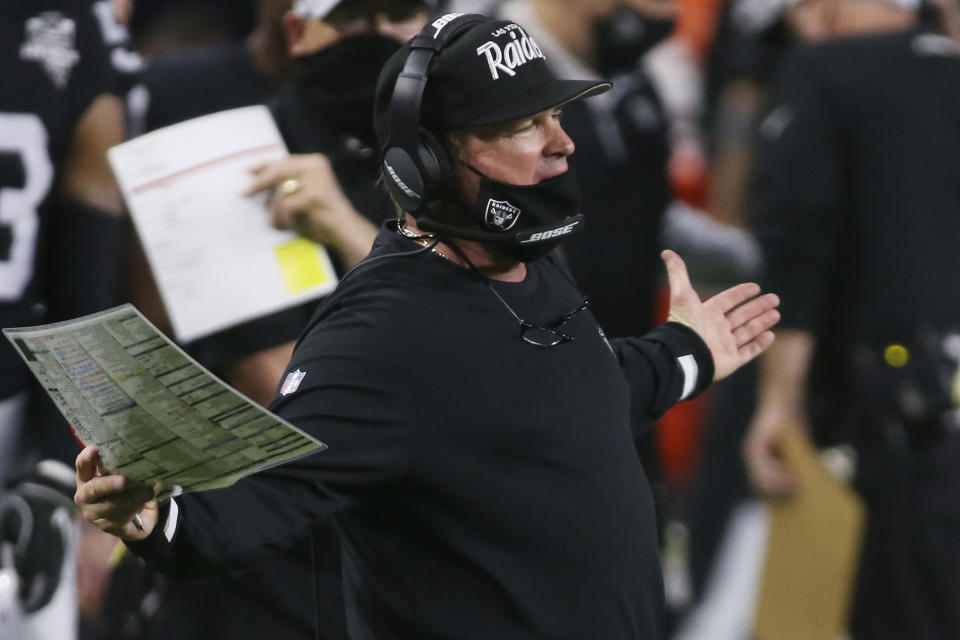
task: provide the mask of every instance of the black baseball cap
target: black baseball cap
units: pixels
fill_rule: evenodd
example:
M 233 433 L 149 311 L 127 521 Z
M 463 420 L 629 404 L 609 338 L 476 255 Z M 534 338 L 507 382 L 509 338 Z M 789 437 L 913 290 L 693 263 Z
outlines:
M 420 124 L 435 133 L 466 127 L 504 123 L 530 116 L 577 99 L 598 95 L 610 89 L 612 85 L 607 81 L 558 79 L 548 66 L 545 56 L 533 37 L 521 26 L 513 22 L 472 16 L 477 22 L 441 49 L 434 58 L 429 71 L 420 112 Z M 394 86 L 411 51 L 409 43 L 395 53 L 384 66 L 378 82 L 374 114 L 374 122 L 381 145 L 388 141 L 390 122 L 390 107 Z M 456 14 L 449 14 L 439 18 L 425 28 L 424 34 L 433 34 L 460 17 Z

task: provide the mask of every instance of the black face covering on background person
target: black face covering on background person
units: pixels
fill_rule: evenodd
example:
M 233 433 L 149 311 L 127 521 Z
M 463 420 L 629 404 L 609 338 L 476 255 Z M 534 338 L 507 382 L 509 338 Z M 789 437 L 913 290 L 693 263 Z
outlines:
M 598 69 L 604 76 L 630 70 L 646 52 L 670 36 L 676 24 L 675 18 L 650 18 L 629 7 L 620 7 L 610 14 L 598 20 L 595 24 L 597 44 Z
M 362 140 L 374 144 L 376 137 L 372 122 L 372 115 L 377 79 L 382 68 L 391 55 L 399 49 L 400 44 L 391 38 L 374 33 L 347 37 L 317 52 L 294 60 L 292 68 L 292 80 L 311 107 L 331 115 L 343 128 Z
M 579 231 L 584 223 L 580 210 L 581 196 L 579 183 L 573 170 L 533 185 L 515 185 L 492 179 L 469 165 L 464 165 L 481 177 L 477 197 L 470 207 L 455 201 L 483 231 L 449 224 L 441 224 L 428 218 L 421 219 L 418 224 L 423 230 L 495 244 L 510 257 L 522 262 L 530 262 L 553 251 L 565 237 Z

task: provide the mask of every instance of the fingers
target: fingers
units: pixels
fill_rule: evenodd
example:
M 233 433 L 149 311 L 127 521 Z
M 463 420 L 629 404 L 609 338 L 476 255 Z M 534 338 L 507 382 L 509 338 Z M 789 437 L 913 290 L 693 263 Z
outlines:
M 254 181 L 243 194 L 248 197 L 267 190 L 276 188 L 279 184 L 288 179 L 300 177 L 304 171 L 302 156 L 290 156 L 283 159 L 268 163 L 264 163 L 255 167 L 251 171 L 254 175 Z
M 764 331 L 746 343 L 737 346 L 733 371 L 756 358 L 769 348 L 775 342 L 775 334 L 771 331 Z M 722 374 L 723 378 L 730 372 Z
M 84 518 L 108 533 L 115 535 L 129 535 L 126 530 L 134 514 L 143 510 L 147 502 L 154 498 L 153 489 L 141 487 L 129 487 L 124 476 L 108 476 L 96 477 L 80 485 L 75 494 L 74 499 Z
M 731 326 L 735 328 L 739 327 L 765 312 L 778 306 L 780 302 L 779 297 L 775 294 L 769 293 L 753 299 L 734 308 L 726 313 L 727 318 Z
M 773 497 L 783 497 L 791 495 L 798 489 L 798 481 L 796 475 L 782 457 L 780 446 L 785 428 L 790 424 L 790 419 L 780 414 L 768 415 L 761 413 L 752 421 L 747 437 L 744 442 L 742 452 L 752 487 L 761 494 Z
M 98 503 L 123 491 L 126 487 L 126 479 L 122 476 L 115 475 L 95 477 L 79 485 L 76 491 L 74 499 L 78 506 Z
M 770 309 L 753 318 L 746 323 L 734 329 L 733 334 L 737 346 L 741 347 L 752 341 L 757 337 L 767 330 L 775 326 L 780 319 L 780 313 L 774 309 Z
M 277 192 L 271 204 L 272 224 L 277 228 L 282 230 L 298 228 L 306 212 L 311 208 L 312 202 L 311 194 L 303 191 L 294 194 L 285 196 Z
M 295 179 L 304 182 L 313 177 L 324 179 L 332 173 L 332 167 L 327 157 L 322 154 L 295 154 L 283 159 L 258 165 L 251 169 L 251 173 L 254 174 L 254 181 L 243 194 L 248 197 L 269 189 L 276 189 L 284 180 Z
M 675 295 L 693 289 L 685 263 L 678 254 L 671 250 L 667 249 L 662 252 L 661 255 L 666 267 L 671 295 Z
M 765 331 L 749 342 L 739 347 L 738 350 L 743 364 L 747 363 L 760 355 L 770 347 L 775 342 L 775 334 L 771 331 Z
M 712 297 L 708 302 L 720 309 L 724 313 L 728 313 L 748 300 L 755 297 L 760 293 L 761 289 L 759 285 L 755 283 L 743 283 L 730 288 Z
M 275 188 L 281 181 L 283 175 L 282 170 L 285 166 L 281 160 L 280 162 L 270 163 L 259 165 L 250 170 L 255 176 L 253 181 L 249 187 L 244 191 L 244 196 L 249 197 L 266 190 Z
M 88 446 L 81 451 L 78 455 L 75 461 L 77 485 L 87 482 L 95 477 L 99 474 L 99 454 L 95 446 Z
M 727 314 L 727 319 L 732 329 L 733 336 L 743 363 L 750 361 L 771 346 L 774 340 L 774 334 L 769 330 L 779 322 L 781 316 L 775 307 L 779 305 L 779 298 L 774 294 L 765 294 L 739 306 Z
M 784 463 L 770 456 L 762 461 L 755 461 L 748 466 L 751 483 L 758 492 L 764 495 L 774 497 L 784 497 L 792 495 L 797 491 L 797 481 L 794 475 Z

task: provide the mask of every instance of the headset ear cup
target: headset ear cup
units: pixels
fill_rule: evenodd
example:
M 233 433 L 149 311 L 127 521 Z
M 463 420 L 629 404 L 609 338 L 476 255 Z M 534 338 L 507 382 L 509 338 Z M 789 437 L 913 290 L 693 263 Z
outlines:
M 425 204 L 431 204 L 443 200 L 448 193 L 453 183 L 453 164 L 446 148 L 435 135 L 422 127 L 419 131 L 422 173 L 426 185 Z

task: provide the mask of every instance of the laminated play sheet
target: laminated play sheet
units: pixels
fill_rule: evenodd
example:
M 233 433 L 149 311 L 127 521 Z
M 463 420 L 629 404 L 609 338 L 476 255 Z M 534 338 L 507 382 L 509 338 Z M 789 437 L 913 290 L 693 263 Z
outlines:
M 65 322 L 38 327 L 3 330 L 73 428 L 77 437 L 86 445 L 97 445 L 105 468 L 146 486 L 163 485 L 163 496 L 229 486 L 245 475 L 327 448 L 322 443 L 237 392 L 197 363 L 154 327 L 131 305 L 124 306 Z

